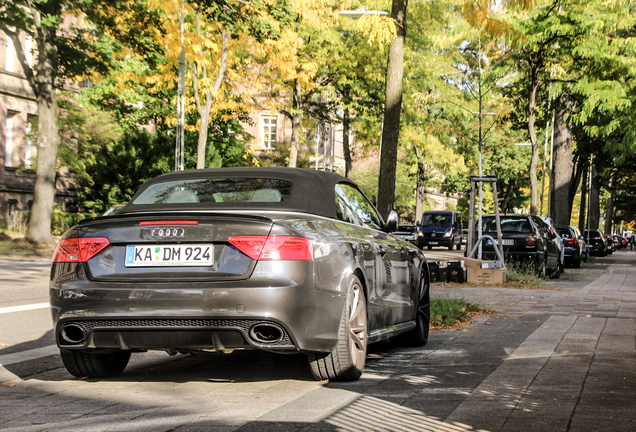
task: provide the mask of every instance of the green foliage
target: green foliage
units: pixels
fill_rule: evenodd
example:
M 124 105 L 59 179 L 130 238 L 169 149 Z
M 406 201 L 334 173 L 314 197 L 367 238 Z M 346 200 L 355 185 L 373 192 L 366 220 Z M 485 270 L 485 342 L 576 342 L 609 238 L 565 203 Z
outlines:
M 51 228 L 52 234 L 56 236 L 60 236 L 78 223 L 83 219 L 90 216 L 89 214 L 77 213 L 72 213 L 62 212 L 57 204 L 53 210 Z
M 131 129 L 116 143 L 101 147 L 95 154 L 92 162 L 87 164 L 87 172 L 91 182 L 81 182 L 78 191 L 79 197 L 85 211 L 92 214 L 100 213 L 114 205 L 127 203 L 142 183 L 154 177 L 172 170 L 174 161 L 174 137 L 170 136 L 163 132 L 152 134 L 142 129 Z

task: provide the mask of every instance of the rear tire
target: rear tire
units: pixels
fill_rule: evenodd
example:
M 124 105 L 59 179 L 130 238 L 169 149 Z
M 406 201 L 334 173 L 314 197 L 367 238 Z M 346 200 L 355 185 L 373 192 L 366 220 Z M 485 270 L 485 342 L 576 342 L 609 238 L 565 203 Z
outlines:
M 456 250 L 460 251 L 462 246 L 460 242 L 459 244 L 456 245 Z
M 429 250 L 432 250 L 432 246 L 428 245 L 430 246 L 427 246 L 428 251 Z
M 448 246 L 448 250 L 452 250 L 451 251 L 453 250 L 454 243 L 451 241 L 450 245 Z
M 420 288 L 417 306 L 416 325 L 414 329 L 399 335 L 394 338 L 396 343 L 403 346 L 416 347 L 422 347 L 426 345 L 429 337 L 430 321 L 430 286 L 428 276 L 423 274 L 420 281 Z
M 563 268 L 562 264 L 558 262 L 557 265 L 557 267 L 554 274 L 552 274 L 551 279 L 559 279 L 562 273 L 563 269 Z
M 113 378 L 118 376 L 123 372 L 127 365 L 131 355 L 130 351 L 121 351 L 105 354 L 80 351 L 70 351 L 62 350 L 61 353 L 62 360 L 67 371 L 72 375 L 79 378 L 85 377 L 94 378 Z
M 339 329 L 339 338 L 336 346 L 331 353 L 309 353 L 308 358 L 312 374 L 317 380 L 342 381 L 354 381 L 360 378 L 365 366 L 367 349 L 368 330 L 367 325 L 367 306 L 364 291 L 358 278 L 354 278 L 349 289 L 346 303 L 342 313 Z
M 545 279 L 546 277 L 546 260 L 544 259 L 537 272 L 538 277 Z

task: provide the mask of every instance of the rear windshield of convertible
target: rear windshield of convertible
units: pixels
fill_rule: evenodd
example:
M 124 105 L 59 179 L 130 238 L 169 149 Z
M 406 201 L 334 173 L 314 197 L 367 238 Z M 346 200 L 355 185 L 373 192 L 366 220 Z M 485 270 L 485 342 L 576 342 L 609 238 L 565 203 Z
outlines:
M 137 205 L 152 204 L 220 203 L 272 202 L 285 202 L 289 197 L 292 185 L 290 181 L 276 179 L 258 178 L 236 178 L 218 178 L 190 179 L 174 181 L 169 181 L 152 185 L 142 192 L 132 203 Z

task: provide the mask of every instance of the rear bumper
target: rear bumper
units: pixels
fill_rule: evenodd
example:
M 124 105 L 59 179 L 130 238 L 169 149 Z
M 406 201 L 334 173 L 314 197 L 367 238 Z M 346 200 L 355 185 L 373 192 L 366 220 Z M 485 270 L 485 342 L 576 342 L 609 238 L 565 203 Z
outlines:
M 606 245 L 598 244 L 592 244 L 590 245 L 589 246 L 589 250 L 590 254 L 594 253 L 601 254 L 603 253 L 608 249 L 604 246 Z
M 345 297 L 343 293 L 321 291 L 315 288 L 311 266 L 303 262 L 279 263 L 276 270 L 273 264 L 257 266 L 250 280 L 223 282 L 192 282 L 156 283 L 96 282 L 83 279 L 50 284 L 50 297 L 56 342 L 63 349 L 115 349 L 146 350 L 152 349 L 197 350 L 224 350 L 254 348 L 283 352 L 295 351 L 328 352 L 334 348 L 338 338 L 338 328 Z M 273 333 L 271 340 L 263 340 L 259 329 Z M 81 335 L 83 331 L 86 335 L 79 341 L 68 337 L 68 333 Z
M 576 262 L 581 260 L 581 254 L 579 248 L 569 247 L 565 247 L 564 252 L 564 257 L 566 262 Z

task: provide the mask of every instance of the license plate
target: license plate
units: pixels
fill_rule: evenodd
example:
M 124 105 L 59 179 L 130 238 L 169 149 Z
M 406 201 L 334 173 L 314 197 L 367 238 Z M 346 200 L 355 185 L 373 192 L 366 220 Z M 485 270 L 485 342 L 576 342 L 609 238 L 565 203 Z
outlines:
M 212 266 L 213 260 L 213 245 L 209 244 L 180 244 L 176 245 L 127 245 L 126 250 L 125 267 L 170 266 Z
M 514 245 L 514 239 L 503 239 L 502 242 L 503 245 Z
M 430 245 L 436 245 L 439 243 L 437 242 L 429 242 Z

